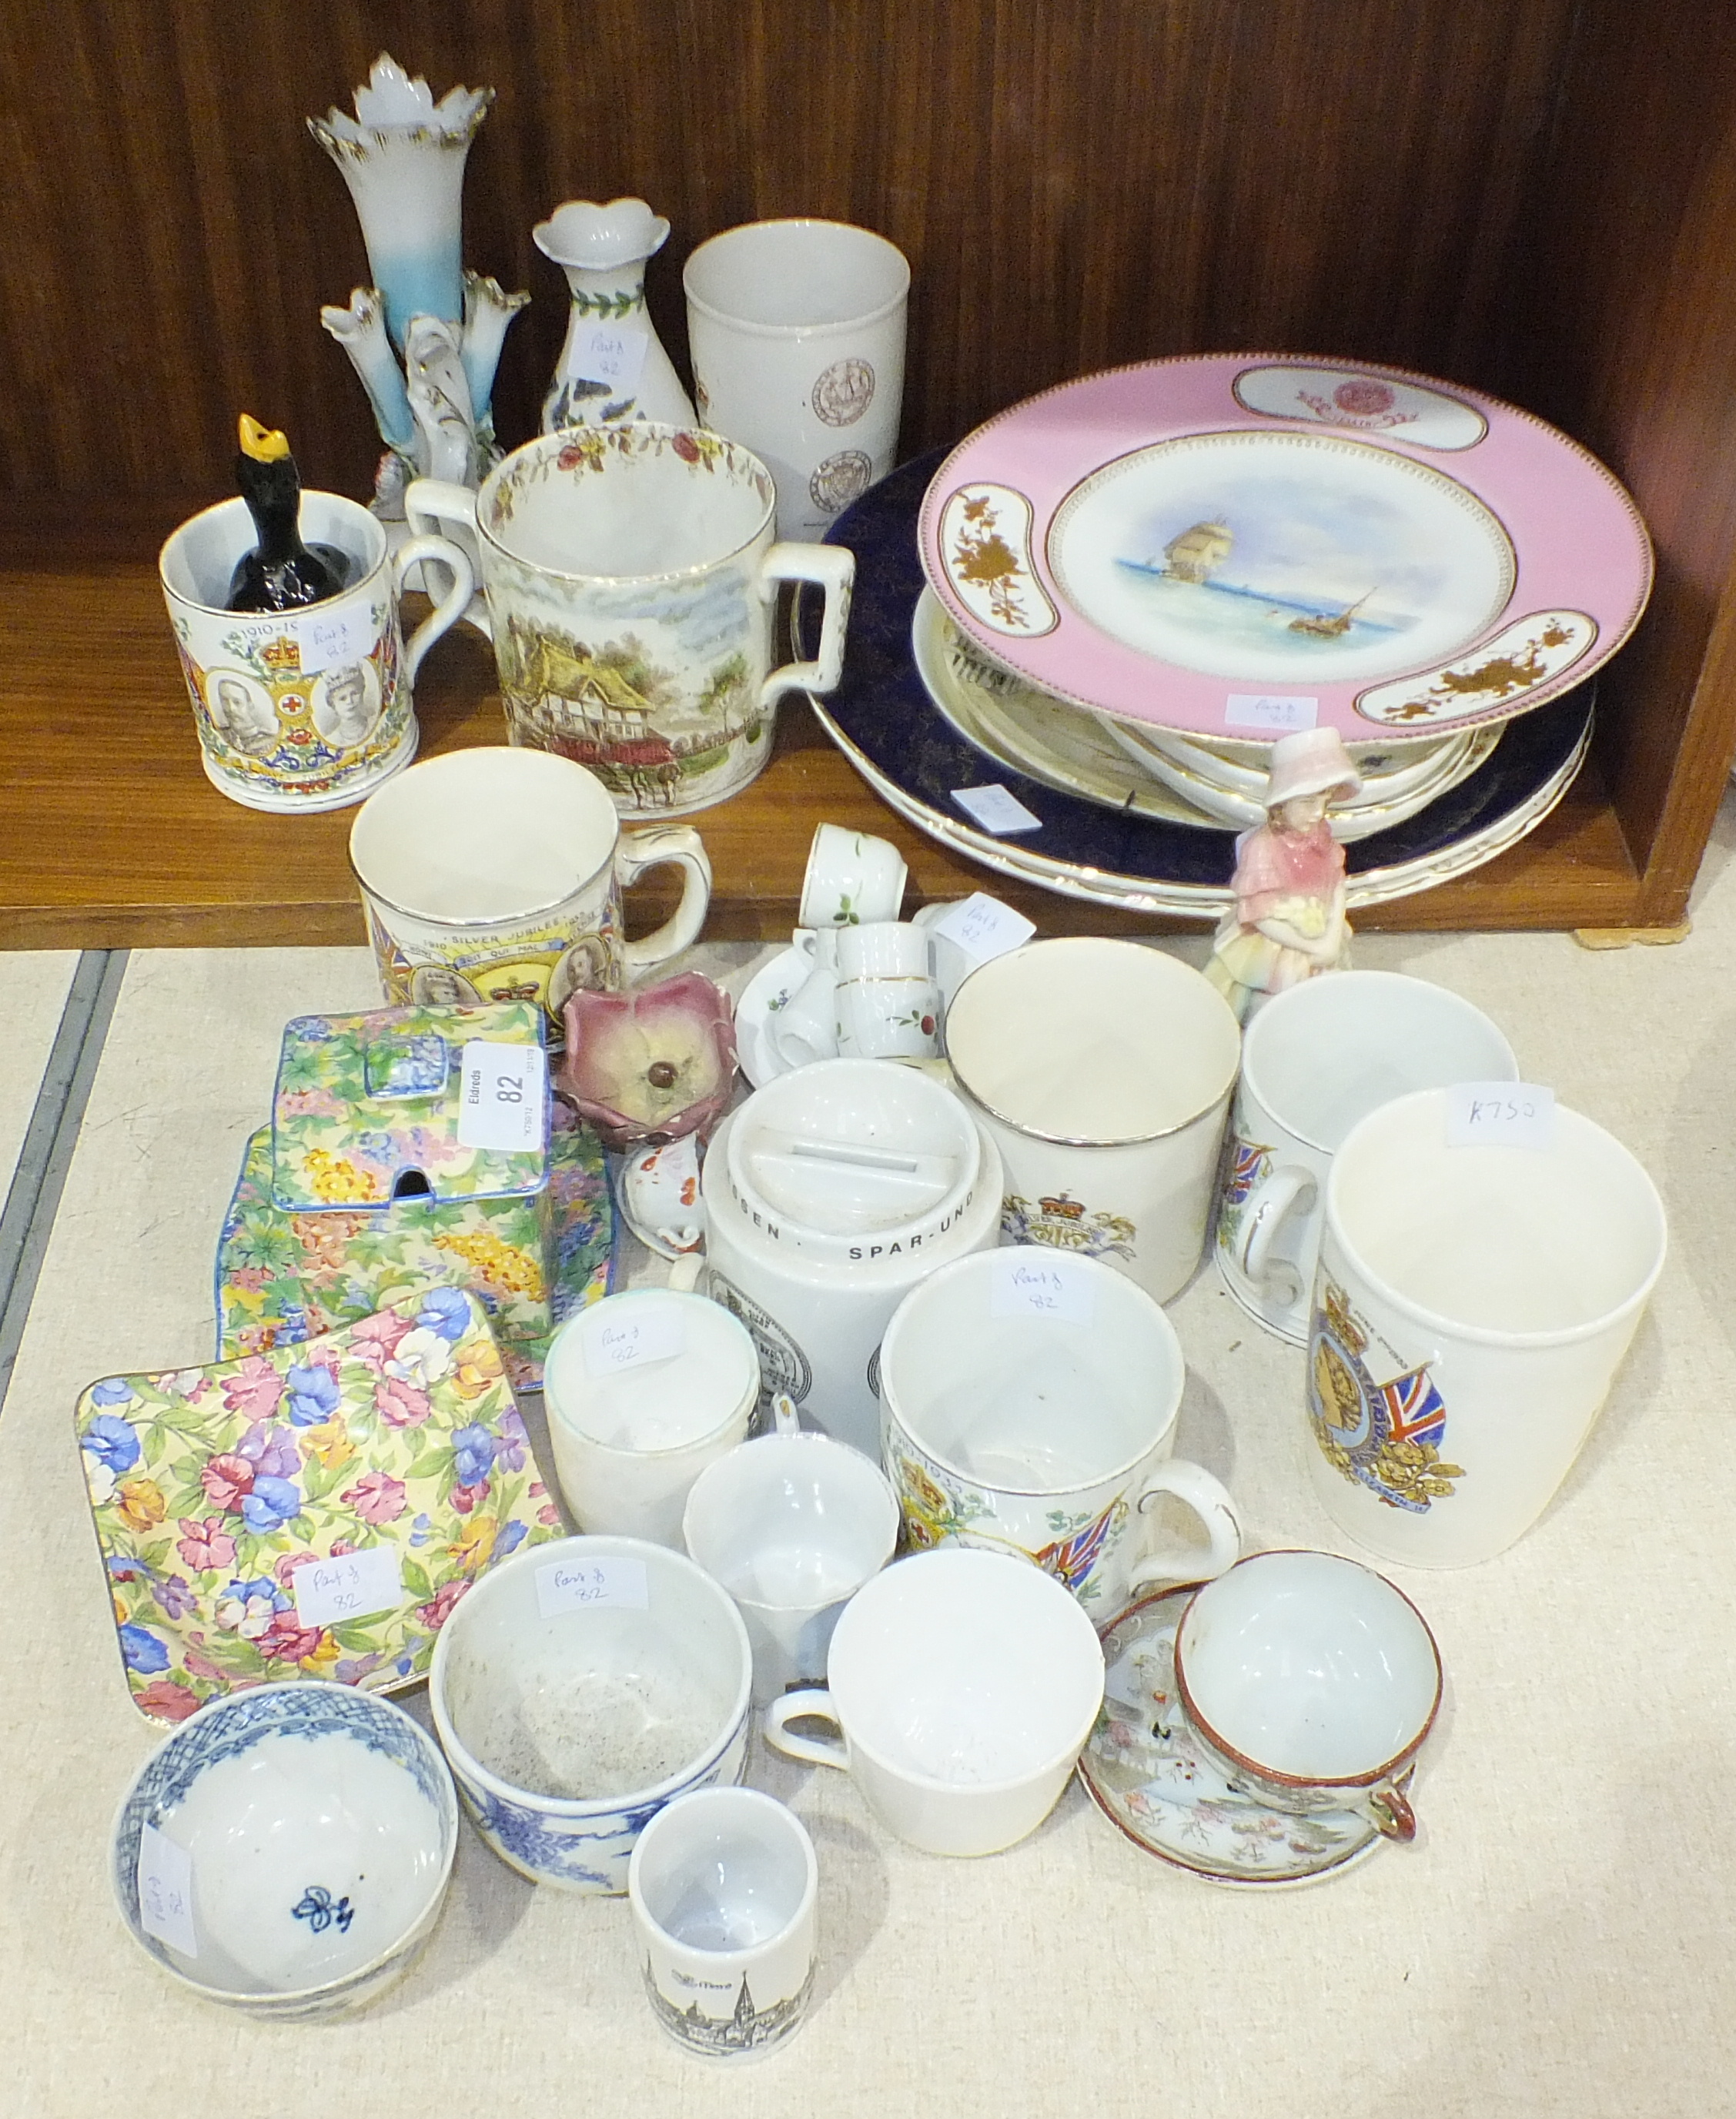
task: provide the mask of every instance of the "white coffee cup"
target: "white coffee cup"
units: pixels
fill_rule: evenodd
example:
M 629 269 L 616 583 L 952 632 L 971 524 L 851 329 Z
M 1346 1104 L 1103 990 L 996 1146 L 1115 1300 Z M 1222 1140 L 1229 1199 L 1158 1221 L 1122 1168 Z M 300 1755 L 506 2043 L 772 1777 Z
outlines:
M 647 1998 L 660 2026 L 683 2050 L 704 2058 L 738 2061 L 759 2056 L 783 2043 L 799 2028 L 811 1993 L 816 1931 L 818 1865 L 811 1838 L 795 1814 L 768 1794 L 741 1787 L 713 1787 L 678 1797 L 657 1811 L 638 1836 L 629 1865 L 628 1889 L 641 1952 Z
M 569 756 L 595 771 L 624 816 L 680 815 L 724 799 L 754 779 L 770 757 L 777 702 L 790 689 L 830 692 L 840 675 L 855 557 L 841 548 L 773 542 L 773 492 L 765 468 L 749 450 L 709 434 L 640 420 L 541 436 L 508 454 L 476 491 L 439 480 L 414 480 L 404 503 L 413 526 L 443 523 L 477 539 L 487 609 L 466 614 L 493 641 L 512 741 Z M 774 666 L 773 618 L 780 582 L 814 582 L 826 592 L 817 660 Z
M 858 1451 L 819 1434 L 797 1432 L 791 1407 L 787 1430 L 745 1441 L 703 1471 L 687 1497 L 682 1529 L 688 1554 L 730 1591 L 743 1616 L 754 1649 L 755 1704 L 764 1705 L 796 1682 L 823 1681 L 832 1633 L 848 1600 L 891 1558 L 898 1532 L 898 1504 L 880 1468 Z
M 903 374 L 909 263 L 895 245 L 868 230 L 819 219 L 754 222 L 716 235 L 694 251 L 684 270 L 697 407 L 707 424 L 753 448 L 768 464 L 777 488 L 779 535 L 786 538 L 821 538 L 840 512 L 893 468 L 896 457 Z
M 938 1053 L 942 1013 L 940 988 L 931 977 L 866 978 L 840 984 L 836 992 L 840 1054 L 866 1058 L 933 1059 Z
M 1428 1626 L 1409 1600 L 1382 1577 L 1355 1561 L 1324 1551 L 1278 1551 L 1255 1554 L 1197 1592 L 1184 1611 L 1175 1637 L 1174 1662 L 1178 1694 L 1194 1733 L 1232 1781 L 1275 1808 L 1294 1812 L 1358 1809 L 1390 1839 L 1412 1840 L 1417 1824 L 1404 1783 L 1437 1713 L 1444 1682 L 1439 1654 Z
M 1120 940 L 1066 937 L 1035 942 L 982 963 L 959 986 L 946 1013 L 945 1049 L 957 1084 L 1000 1148 L 1005 1171 L 1004 1233 L 1014 1242 L 1044 1244 L 1102 1259 L 1132 1277 L 1161 1303 L 1181 1291 L 1200 1260 L 1228 1101 L 1239 1063 L 1242 1033 L 1232 1011 L 1199 972 L 1161 950 Z
M 179 526 L 162 547 L 159 573 L 194 712 L 205 774 L 220 791 L 247 807 L 286 813 L 317 812 L 354 804 L 410 763 L 417 744 L 411 684 L 428 650 L 463 614 L 471 594 L 472 568 L 462 551 L 444 537 L 415 537 L 388 556 L 384 531 L 372 512 L 344 497 L 309 490 L 302 495 L 299 526 L 305 540 L 336 548 L 350 560 L 354 578 L 335 596 L 283 613 L 234 613 L 224 608 L 234 565 L 258 541 L 246 503 L 238 497 L 204 511 Z M 405 644 L 400 637 L 399 600 L 406 573 L 426 558 L 443 563 L 452 586 Z
M 711 1292 L 746 1324 L 759 1352 L 764 1394 L 787 1391 L 811 1424 L 872 1458 L 880 1455 L 880 1408 L 874 1387 L 881 1334 L 905 1293 L 935 1266 L 995 1244 L 1000 1222 L 1000 1157 L 959 1101 L 917 1069 L 881 1060 L 829 1060 L 768 1082 L 719 1126 L 699 1178 L 707 1213 L 706 1255 Z
M 1241 1553 L 1240 1525 L 1231 1496 L 1204 1468 L 1172 1456 L 1186 1371 L 1180 1343 L 1163 1310 L 1133 1281 L 1093 1260 L 1032 1245 L 982 1252 L 943 1267 L 908 1293 L 889 1324 L 879 1359 L 885 1465 L 897 1490 L 910 1543 L 922 1548 L 953 1543 L 1019 1553 L 1061 1581 L 1102 1624 L 1144 1588 L 1221 1574 Z M 1167 1495 L 1195 1521 L 1200 1539 L 1164 1546 L 1154 1543 L 1152 1505 Z
M 1664 1262 L 1666 1217 L 1655 1185 L 1629 1151 L 1590 1120 L 1518 1087 L 1484 1097 L 1466 1088 L 1427 1089 L 1387 1103 L 1361 1120 L 1339 1148 L 1329 1176 L 1307 1367 L 1310 1469 L 1322 1505 L 1344 1531 L 1380 1556 L 1408 1565 L 1462 1566 L 1494 1556 L 1520 1537 L 1546 1509 L 1588 1436 Z M 1531 1136 L 1458 1144 L 1473 1110 L 1497 1124 L 1510 1112 Z
M 1102 1706 L 1103 1658 L 1090 1619 L 1058 1583 L 1025 1561 L 990 1552 L 950 1549 L 919 1554 L 875 1575 L 847 1607 L 832 1639 L 826 1690 L 796 1690 L 771 1704 L 764 1722 L 767 1741 L 791 1756 L 847 1770 L 870 1811 L 896 1836 L 937 1855 L 979 1856 L 1008 1848 L 1036 1829 L 1057 1801 Z M 787 1725 L 810 1717 L 833 1723 L 840 1740 L 802 1736 Z
M 773 1053 L 784 1069 L 794 1069 L 838 1055 L 837 978 L 834 965 L 816 961 L 807 977 L 770 1019 L 768 1033 Z
M 562 1004 L 576 987 L 611 990 L 680 952 L 698 938 L 708 902 L 711 869 L 698 832 L 685 826 L 624 833 L 604 787 L 583 767 L 543 751 L 490 746 L 455 752 L 421 762 L 368 800 L 352 826 L 349 852 L 369 916 L 369 932 L 388 1003 L 463 1004 L 528 998 L 542 1003 L 560 1036 Z M 651 934 L 631 942 L 623 934 L 621 892 L 648 869 L 667 862 L 685 870 L 681 900 L 672 918 Z
M 1245 1027 L 1242 1069 L 1219 1185 L 1215 1245 L 1218 1270 L 1230 1295 L 1265 1328 L 1297 1345 L 1306 1342 L 1327 1175 L 1335 1151 L 1360 1117 L 1399 1095 L 1456 1082 L 1517 1080 L 1517 1064 L 1504 1035 L 1479 1009 L 1446 989 L 1416 977 L 1380 971 L 1348 971 L 1311 980 L 1272 997 Z
M 759 1366 L 750 1336 L 725 1309 L 697 1294 L 651 1287 L 610 1296 L 574 1315 L 555 1335 L 545 1366 L 545 1403 L 560 1487 L 572 1515 L 583 1532 L 626 1534 L 680 1549 L 682 1515 L 689 1491 L 702 1471 L 745 1440 L 760 1390 Z
M 803 930 L 822 930 L 870 923 L 889 923 L 898 920 L 907 877 L 906 863 L 896 847 L 884 839 L 841 826 L 824 823 L 815 828 L 800 901 L 800 922 Z

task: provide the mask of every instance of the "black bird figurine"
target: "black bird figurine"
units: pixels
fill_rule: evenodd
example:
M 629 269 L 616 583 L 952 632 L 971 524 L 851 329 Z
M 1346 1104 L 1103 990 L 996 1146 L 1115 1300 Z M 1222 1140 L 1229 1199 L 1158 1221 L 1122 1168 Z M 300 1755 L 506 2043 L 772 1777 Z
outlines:
M 245 413 L 239 420 L 239 451 L 236 461 L 236 480 L 253 522 L 258 544 L 236 563 L 225 607 L 237 612 L 282 611 L 302 607 L 327 599 L 343 589 L 353 568 L 346 554 L 327 545 L 304 545 L 299 531 L 300 480 L 284 432 L 267 430 Z

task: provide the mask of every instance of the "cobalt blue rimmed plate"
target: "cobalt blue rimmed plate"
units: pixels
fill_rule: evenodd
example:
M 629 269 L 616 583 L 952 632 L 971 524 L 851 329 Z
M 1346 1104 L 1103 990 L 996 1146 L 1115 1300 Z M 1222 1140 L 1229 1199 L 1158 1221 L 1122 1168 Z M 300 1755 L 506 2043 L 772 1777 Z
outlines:
M 1001 871 L 1076 897 L 1210 918 L 1228 904 L 1235 836 L 1100 806 L 1020 773 L 964 740 L 929 697 L 911 655 L 911 626 L 925 582 L 916 531 L 924 494 L 945 452 L 938 450 L 902 466 L 862 496 L 835 522 L 826 540 L 854 551 L 858 566 L 842 680 L 834 693 L 814 702 L 819 719 L 876 791 L 928 835 Z M 1413 818 L 1346 847 L 1352 907 L 1413 893 L 1490 860 L 1539 822 L 1567 790 L 1587 744 L 1595 687 L 1590 682 L 1514 721 L 1492 755 L 1476 771 Z M 988 785 L 1002 786 L 1037 821 L 1035 828 L 1001 835 L 982 829 L 956 794 Z M 793 620 L 797 653 L 811 656 L 817 642 L 817 604 L 799 591 Z

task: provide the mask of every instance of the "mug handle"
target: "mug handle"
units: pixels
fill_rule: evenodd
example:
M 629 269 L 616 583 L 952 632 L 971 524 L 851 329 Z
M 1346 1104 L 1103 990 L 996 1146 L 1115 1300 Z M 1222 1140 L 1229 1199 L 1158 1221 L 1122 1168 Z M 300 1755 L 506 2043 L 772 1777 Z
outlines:
M 1204 1556 L 1195 1547 L 1177 1547 L 1152 1553 L 1130 1572 L 1130 1589 L 1136 1593 L 1161 1583 L 1172 1584 L 1209 1579 L 1224 1573 L 1241 1558 L 1242 1540 L 1239 1520 L 1232 1499 L 1220 1482 L 1203 1468 L 1186 1460 L 1171 1458 L 1156 1467 L 1145 1481 L 1135 1505 L 1142 1515 L 1156 1496 L 1165 1492 L 1181 1500 L 1198 1519 L 1209 1542 Z
M 824 606 L 816 661 L 790 663 L 772 671 L 761 686 L 760 704 L 768 707 L 789 689 L 805 689 L 825 694 L 833 690 L 842 677 L 845 640 L 856 564 L 855 554 L 842 547 L 785 540 L 769 546 L 760 565 L 757 590 L 763 603 L 773 602 L 782 582 L 804 582 L 818 585 L 824 591 Z
M 1311 1173 L 1297 1165 L 1282 1166 L 1257 1185 L 1245 1210 L 1236 1261 L 1241 1271 L 1256 1284 L 1265 1278 L 1273 1245 L 1284 1221 L 1300 1203 L 1305 1210 L 1311 1205 L 1316 1185 Z
M 619 952 L 624 969 L 630 976 L 659 964 L 689 946 L 699 937 L 708 905 L 713 871 L 699 833 L 688 827 L 661 827 L 624 833 L 617 845 L 615 873 L 624 889 L 647 869 L 666 862 L 679 865 L 686 872 L 677 910 L 662 926 L 638 941 L 623 941 Z
M 476 491 L 453 482 L 418 478 L 409 484 L 404 496 L 406 516 L 413 532 L 420 536 L 433 532 L 440 523 L 458 526 L 474 537 L 477 529 Z M 492 628 L 485 604 L 474 595 L 474 582 L 471 604 L 462 614 L 486 638 L 492 641 Z M 444 554 L 434 555 L 443 562 Z
M 848 1769 L 848 1756 L 841 1736 L 838 1741 L 807 1737 L 789 1731 L 786 1725 L 792 1719 L 808 1718 L 820 1719 L 842 1731 L 829 1691 L 823 1687 L 809 1686 L 787 1692 L 769 1704 L 764 1716 L 763 1732 L 766 1742 L 787 1755 L 805 1762 Z
M 411 637 L 405 647 L 406 675 L 412 684 L 427 651 L 465 614 L 476 591 L 474 570 L 467 555 L 453 541 L 435 534 L 419 534 L 408 540 L 392 555 L 392 571 L 395 596 L 402 595 L 405 574 L 411 566 L 425 560 L 434 560 L 450 571 L 453 584 Z

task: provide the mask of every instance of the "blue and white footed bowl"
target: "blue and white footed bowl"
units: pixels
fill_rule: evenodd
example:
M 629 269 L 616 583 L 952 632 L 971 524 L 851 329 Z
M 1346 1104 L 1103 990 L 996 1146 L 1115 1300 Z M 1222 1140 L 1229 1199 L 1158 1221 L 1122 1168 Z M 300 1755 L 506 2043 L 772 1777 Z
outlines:
M 173 1976 L 207 1999 L 277 2020 L 307 2019 L 355 2010 L 372 2001 L 410 1968 L 431 1936 L 444 1899 L 457 1842 L 457 1806 L 451 1776 L 437 1746 L 412 1718 L 386 1700 L 347 1686 L 304 1680 L 254 1689 L 211 1703 L 177 1728 L 145 1762 L 118 1809 L 112 1837 L 112 1879 L 123 1920 L 141 1946 Z
M 468 1815 L 492 1852 L 530 1880 L 577 1893 L 624 1894 L 632 1850 L 644 1825 L 673 1798 L 702 1787 L 740 1782 L 745 1769 L 750 1726 L 751 1648 L 742 1619 L 729 1594 L 685 1555 L 636 1538 L 598 1534 L 524 1549 L 477 1582 L 453 1607 L 438 1639 L 430 1676 L 430 1702 L 437 1729 Z

